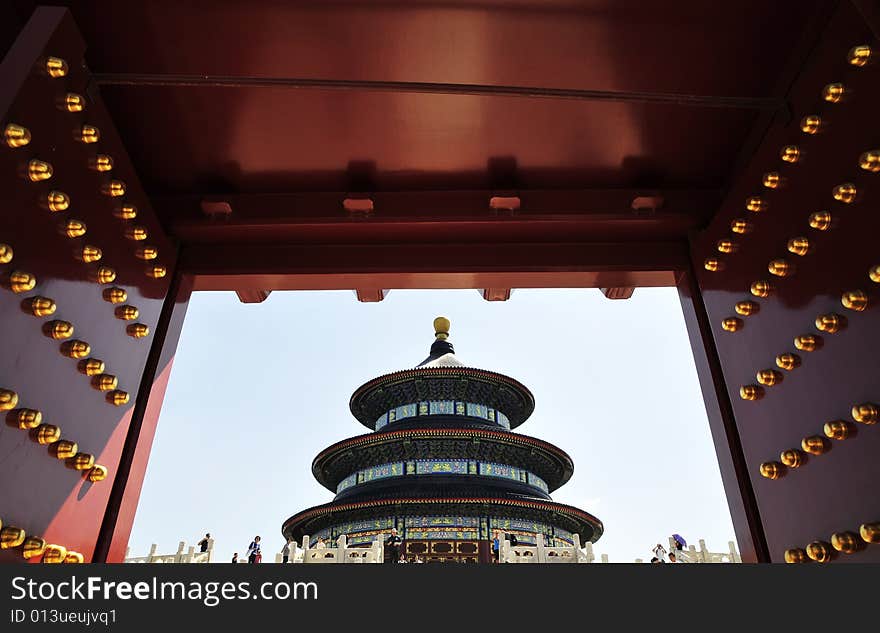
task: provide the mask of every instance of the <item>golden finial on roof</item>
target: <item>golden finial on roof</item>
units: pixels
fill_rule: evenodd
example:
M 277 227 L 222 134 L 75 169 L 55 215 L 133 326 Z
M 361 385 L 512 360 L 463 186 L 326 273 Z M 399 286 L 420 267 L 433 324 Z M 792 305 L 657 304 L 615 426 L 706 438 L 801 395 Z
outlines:
M 436 317 L 433 323 L 435 331 L 435 335 L 438 340 L 445 340 L 449 337 L 450 322 L 448 318 L 440 316 L 442 317 Z

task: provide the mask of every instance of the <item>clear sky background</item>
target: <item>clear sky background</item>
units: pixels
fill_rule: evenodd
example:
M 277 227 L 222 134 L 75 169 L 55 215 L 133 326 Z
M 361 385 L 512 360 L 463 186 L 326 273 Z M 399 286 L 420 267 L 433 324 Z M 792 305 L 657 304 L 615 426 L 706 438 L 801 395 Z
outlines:
M 516 431 L 554 443 L 572 456 L 575 466 L 572 480 L 553 494 L 554 500 L 582 508 L 604 521 L 605 533 L 593 548 L 618 563 L 651 558 L 651 547 L 676 532 L 694 544 L 702 537 L 712 551 L 726 551 L 734 535 L 694 364 L 675 289 L 638 289 L 630 300 L 609 301 L 597 289 L 516 290 L 508 302 L 485 302 L 476 291 L 392 291 L 382 303 L 361 304 L 351 291 L 275 292 L 262 304 L 241 304 L 234 293 L 196 293 L 191 300 L 157 431 L 130 543 L 131 556 L 145 556 L 154 542 L 162 554 L 176 551 L 179 540 L 193 546 L 207 531 L 215 538 L 215 560 L 228 561 L 235 551 L 242 557 L 254 535 L 261 534 L 267 563 L 282 546 L 281 524 L 289 516 L 334 497 L 311 476 L 311 461 L 325 446 L 368 431 L 352 417 L 347 404 L 355 388 L 378 375 L 415 366 L 428 355 L 436 315 L 451 318 L 450 339 L 461 362 L 513 376 L 532 390 L 536 400 L 535 414 Z

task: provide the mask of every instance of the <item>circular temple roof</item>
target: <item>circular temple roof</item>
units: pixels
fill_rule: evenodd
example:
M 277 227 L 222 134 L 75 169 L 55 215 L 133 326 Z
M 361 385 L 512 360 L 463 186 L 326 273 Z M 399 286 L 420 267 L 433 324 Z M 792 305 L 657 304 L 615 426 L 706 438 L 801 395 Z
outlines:
M 361 435 L 338 442 L 325 449 L 313 460 L 312 471 L 318 482 L 334 492 L 339 482 L 357 469 L 390 461 L 436 457 L 451 457 L 455 455 L 465 459 L 496 459 L 526 468 L 545 480 L 551 492 L 566 483 L 573 473 L 573 462 L 570 456 L 561 449 L 547 442 L 521 434 L 478 428 L 414 428 Z
M 536 518 L 561 527 L 580 536 L 582 543 L 595 542 L 601 537 L 604 529 L 602 522 L 592 515 L 575 507 L 550 501 L 491 497 L 425 498 L 388 498 L 346 503 L 328 503 L 305 510 L 287 519 L 282 526 L 282 533 L 298 541 L 305 535 L 315 532 L 331 524 L 365 516 L 374 517 L 376 513 L 385 511 L 398 516 L 451 512 L 468 515 L 502 514 Z
M 527 387 L 514 379 L 499 373 L 465 366 L 456 358 L 453 346 L 447 341 L 450 324 L 446 317 L 438 317 L 434 322 L 436 340 L 432 344 L 429 356 L 414 368 L 391 373 L 372 379 L 355 390 L 350 401 L 350 409 L 355 418 L 370 429 L 375 429 L 376 420 L 388 411 L 398 406 L 428 400 L 457 400 L 484 404 L 504 413 L 509 419 L 511 429 L 519 426 L 533 413 L 535 405 L 534 396 Z

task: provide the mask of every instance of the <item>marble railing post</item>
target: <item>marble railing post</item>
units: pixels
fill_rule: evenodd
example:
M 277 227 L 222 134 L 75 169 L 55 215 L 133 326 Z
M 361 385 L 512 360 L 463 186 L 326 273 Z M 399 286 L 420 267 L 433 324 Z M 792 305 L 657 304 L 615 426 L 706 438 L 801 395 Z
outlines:
M 382 563 L 384 560 L 384 545 L 381 539 L 377 538 L 371 543 L 371 548 L 373 551 L 373 563 Z
M 306 563 L 306 556 L 309 550 L 309 535 L 304 535 L 302 539 L 302 547 L 303 553 L 300 563 Z M 290 560 L 293 562 L 297 562 L 295 556 Z
M 580 542 L 580 538 L 578 534 L 574 534 L 573 538 L 574 540 L 574 544 L 575 562 L 580 562 L 582 558 L 584 563 L 594 563 L 595 557 L 591 542 L 587 542 L 582 551 Z
M 345 563 L 347 560 L 347 540 L 346 535 L 340 535 L 337 541 L 337 549 L 335 562 L 340 563 Z
M 699 555 L 700 553 L 700 562 L 705 563 L 709 562 L 708 550 L 707 550 L 705 542 L 702 538 L 699 541 L 700 550 Z
M 544 539 L 544 535 L 540 533 L 536 534 L 537 556 L 537 563 L 547 563 Z
M 601 558 L 600 559 L 602 563 L 609 563 L 609 559 L 607 554 L 601 554 Z
M 157 548 L 157 544 L 153 543 L 151 546 L 147 562 L 150 563 L 154 562 L 156 554 Z

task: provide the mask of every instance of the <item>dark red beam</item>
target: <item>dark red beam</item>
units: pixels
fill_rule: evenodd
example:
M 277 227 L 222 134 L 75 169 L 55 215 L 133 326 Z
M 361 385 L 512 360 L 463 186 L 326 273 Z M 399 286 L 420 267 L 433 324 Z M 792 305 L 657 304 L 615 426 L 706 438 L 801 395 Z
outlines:
M 396 192 L 349 194 L 344 192 L 153 198 L 171 234 L 184 243 L 220 243 L 246 241 L 282 243 L 342 243 L 476 241 L 603 241 L 684 239 L 689 231 L 703 226 L 715 209 L 720 196 L 716 190 L 676 190 L 666 191 L 614 189 L 610 190 L 442 191 Z M 498 195 L 516 197 L 521 205 L 515 210 L 489 208 L 489 199 Z M 355 196 L 362 204 L 365 196 L 373 205 L 368 213 L 346 211 L 345 201 Z M 653 199 L 659 201 L 659 208 L 632 207 L 635 199 Z M 222 206 L 230 211 L 222 215 L 206 215 L 204 209 Z
M 315 78 L 226 76 L 142 73 L 94 73 L 95 81 L 101 85 L 149 87 L 244 88 L 350 90 L 403 93 L 561 99 L 589 101 L 611 101 L 615 102 L 669 104 L 680 106 L 747 109 L 777 111 L 785 106 L 784 100 L 775 98 L 734 96 L 704 95 L 639 91 L 590 90 L 526 86 L 513 86 L 449 83 L 327 79 Z
M 571 287 L 675 286 L 675 272 L 687 266 L 687 248 L 684 242 L 608 243 L 570 243 L 495 243 L 329 245 L 276 245 L 239 243 L 217 244 L 190 244 L 182 250 L 182 270 L 195 276 L 195 290 L 290 290 L 345 289 L 371 290 L 416 288 L 457 289 Z

